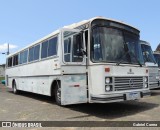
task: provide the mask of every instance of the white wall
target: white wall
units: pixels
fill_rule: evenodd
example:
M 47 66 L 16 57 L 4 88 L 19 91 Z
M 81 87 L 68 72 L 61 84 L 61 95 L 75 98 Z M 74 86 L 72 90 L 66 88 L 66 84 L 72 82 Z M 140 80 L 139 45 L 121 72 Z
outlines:
M 4 77 L 5 75 L 5 65 L 0 65 L 0 77 Z

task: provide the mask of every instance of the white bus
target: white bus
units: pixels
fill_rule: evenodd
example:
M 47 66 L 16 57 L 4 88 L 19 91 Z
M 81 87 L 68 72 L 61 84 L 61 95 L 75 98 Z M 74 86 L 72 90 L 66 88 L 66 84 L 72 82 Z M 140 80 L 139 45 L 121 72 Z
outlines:
M 154 51 L 156 52 L 153 52 L 154 57 L 157 63 L 159 68 L 160 68 L 160 52 L 158 51 Z
M 158 65 L 154 57 L 153 52 L 151 46 L 148 42 L 144 41 L 141 40 L 140 42 L 142 51 L 143 57 L 146 67 L 148 67 L 149 73 L 149 88 L 151 89 L 160 88 L 159 79 Z
M 158 65 L 159 71 L 159 79 L 160 77 L 160 52 L 158 51 L 154 51 L 156 52 L 153 52 L 154 57 Z M 158 47 L 157 46 L 157 48 L 158 48 Z M 159 82 L 160 84 L 160 81 Z
M 62 28 L 39 40 L 7 57 L 6 80 L 7 87 L 13 88 L 13 92 L 17 93 L 19 90 L 51 96 L 55 96 L 56 103 L 59 105 L 63 105 L 83 103 L 103 103 L 116 102 L 128 100 L 134 100 L 142 98 L 146 96 L 150 96 L 150 91 L 148 87 L 148 70 L 144 65 L 139 42 L 139 30 L 122 22 L 117 21 L 101 17 L 97 17 L 91 19 L 79 22 Z M 130 53 L 131 49 L 133 53 Z

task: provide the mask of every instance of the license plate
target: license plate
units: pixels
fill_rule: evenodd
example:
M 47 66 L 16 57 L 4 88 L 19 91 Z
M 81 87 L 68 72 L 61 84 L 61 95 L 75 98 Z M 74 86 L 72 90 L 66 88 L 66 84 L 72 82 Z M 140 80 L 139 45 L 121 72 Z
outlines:
M 127 100 L 133 100 L 141 98 L 140 97 L 140 93 L 138 92 L 134 92 L 130 93 L 127 93 Z

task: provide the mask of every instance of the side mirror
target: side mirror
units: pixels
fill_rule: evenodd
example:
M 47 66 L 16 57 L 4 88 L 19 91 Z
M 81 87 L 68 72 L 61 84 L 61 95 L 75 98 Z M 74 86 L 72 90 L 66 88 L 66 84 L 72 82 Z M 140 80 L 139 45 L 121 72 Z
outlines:
M 82 54 L 83 55 L 87 55 L 86 51 L 82 48 L 80 50 Z
M 148 56 L 150 54 L 148 53 L 150 52 L 147 51 L 143 52 L 143 54 L 144 55 Z

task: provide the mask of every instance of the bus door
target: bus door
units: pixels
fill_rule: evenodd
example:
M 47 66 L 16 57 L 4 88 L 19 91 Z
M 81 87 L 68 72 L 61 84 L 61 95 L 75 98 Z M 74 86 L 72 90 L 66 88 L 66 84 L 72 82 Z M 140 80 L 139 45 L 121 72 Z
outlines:
M 62 29 L 61 33 L 62 39 L 62 74 L 63 74 L 61 82 L 61 101 L 62 105 L 70 104 L 85 103 L 87 102 L 87 85 L 86 66 L 86 57 L 85 53 L 86 49 L 85 44 L 84 33 L 81 31 L 77 29 Z

